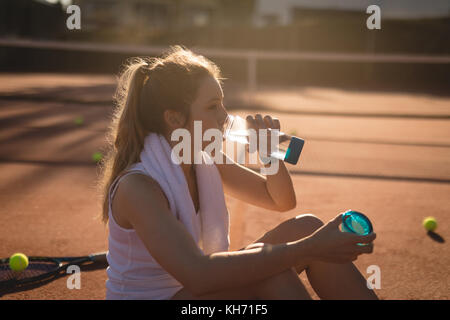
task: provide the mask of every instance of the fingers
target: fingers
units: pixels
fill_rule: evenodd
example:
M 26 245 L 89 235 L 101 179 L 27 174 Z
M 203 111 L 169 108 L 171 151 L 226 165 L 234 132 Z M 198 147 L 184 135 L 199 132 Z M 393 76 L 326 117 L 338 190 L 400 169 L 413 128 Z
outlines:
M 362 254 L 368 254 L 373 253 L 374 246 L 373 243 L 369 243 L 369 244 L 363 246 L 359 246 L 359 252 Z
M 369 245 L 361 246 L 357 246 L 349 250 L 343 252 L 341 251 L 337 251 L 333 254 L 328 255 L 325 259 L 331 261 L 335 263 L 348 263 L 354 261 L 356 261 L 358 257 L 362 254 L 369 254 L 373 253 L 373 244 L 367 244 Z
M 279 119 L 275 118 L 273 118 L 269 115 L 264 116 L 264 119 L 261 114 L 256 114 L 255 117 L 248 115 L 246 118 L 252 128 L 256 130 L 261 129 L 271 128 L 272 129 L 276 129 L 280 130 L 280 123 Z
M 339 226 L 342 222 L 342 213 L 339 213 L 336 217 L 332 219 L 329 223 L 336 227 L 340 227 Z
M 261 115 L 262 114 L 256 114 L 255 118 L 258 129 L 264 129 L 266 128 L 266 124 L 265 124 L 263 119 Z
M 274 128 L 274 126 L 273 121 L 271 116 L 267 115 L 264 118 L 264 122 L 267 128 Z
M 280 126 L 280 122 L 278 118 L 272 118 L 273 126 L 274 130 L 275 129 L 281 130 Z
M 370 243 L 376 239 L 376 233 L 371 232 L 373 233 L 366 235 L 363 236 L 359 235 L 355 235 L 353 240 L 352 238 L 352 241 L 354 243 Z
M 344 241 L 343 243 L 354 245 L 359 244 L 368 244 L 372 243 L 375 239 L 377 234 L 373 233 L 363 236 L 348 232 L 341 232 L 341 236 L 343 237 Z
M 350 249 L 347 251 L 344 252 L 347 254 L 358 254 L 356 255 L 364 254 L 368 254 L 373 253 L 374 246 L 373 243 L 368 243 L 370 244 L 360 245 L 352 245 L 351 249 Z
M 249 115 L 246 118 L 246 119 L 249 125 L 249 128 L 251 128 L 255 130 L 257 130 L 257 125 L 255 119 L 254 120 L 253 116 Z
M 353 255 L 368 254 L 373 252 L 374 247 L 373 243 L 363 245 L 351 244 L 341 248 L 339 251 L 336 251 L 336 254 L 349 255 Z

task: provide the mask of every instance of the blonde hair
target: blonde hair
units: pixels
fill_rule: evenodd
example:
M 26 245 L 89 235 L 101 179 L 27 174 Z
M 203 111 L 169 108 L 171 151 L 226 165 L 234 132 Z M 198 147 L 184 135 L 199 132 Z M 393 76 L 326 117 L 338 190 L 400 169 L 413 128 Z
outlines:
M 220 83 L 223 79 L 217 65 L 203 56 L 196 54 L 182 46 L 173 46 L 160 57 L 134 57 L 129 59 L 120 73 L 117 89 L 114 96 L 114 107 L 111 120 L 106 137 L 107 144 L 105 157 L 99 164 L 100 172 L 97 184 L 102 200 L 102 221 L 106 224 L 108 220 L 109 199 L 108 194 L 112 182 L 126 169 L 131 165 L 140 161 L 140 155 L 146 135 L 151 132 L 163 134 L 165 130 L 164 111 L 169 109 L 180 112 L 188 118 L 191 105 L 195 98 L 201 81 L 205 76 L 214 76 Z

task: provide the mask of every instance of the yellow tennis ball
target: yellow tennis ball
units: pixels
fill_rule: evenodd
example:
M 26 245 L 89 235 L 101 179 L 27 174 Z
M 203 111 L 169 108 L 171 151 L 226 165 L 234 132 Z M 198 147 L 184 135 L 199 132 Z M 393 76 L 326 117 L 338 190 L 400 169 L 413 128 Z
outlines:
M 102 160 L 103 156 L 101 152 L 95 152 L 92 156 L 92 160 L 97 163 L 98 162 Z
M 9 265 L 12 270 L 18 272 L 25 270 L 27 268 L 28 264 L 29 263 L 28 258 L 25 254 L 21 253 L 14 253 L 9 259 Z
M 76 117 L 74 120 L 74 123 L 77 125 L 82 125 L 84 121 L 84 120 L 82 116 L 78 116 L 80 117 Z
M 423 220 L 423 224 L 424 228 L 428 231 L 434 231 L 437 227 L 437 222 L 435 218 L 433 217 L 428 217 Z

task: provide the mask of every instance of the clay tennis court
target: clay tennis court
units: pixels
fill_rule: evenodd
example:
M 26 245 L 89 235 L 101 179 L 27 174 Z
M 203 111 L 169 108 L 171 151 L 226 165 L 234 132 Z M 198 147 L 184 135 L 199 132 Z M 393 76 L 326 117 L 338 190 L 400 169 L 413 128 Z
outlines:
M 450 161 L 450 97 L 436 95 L 374 92 L 304 87 L 298 88 L 261 87 L 250 99 L 232 85 L 224 88 L 227 106 L 234 109 L 233 114 L 268 113 L 280 119 L 282 130 L 304 138 L 306 143 L 298 165 L 290 168 L 297 195 L 297 209 L 283 213 L 272 212 L 252 206 L 228 197 L 227 203 L 231 218 L 231 251 L 247 245 L 284 220 L 305 213 L 313 213 L 325 221 L 348 209 L 360 210 L 372 220 L 377 237 L 374 254 L 361 256 L 355 264 L 367 278 L 366 268 L 374 264 L 381 269 L 381 288 L 376 292 L 381 299 L 450 299 L 449 253 Z M 101 204 L 95 185 L 98 169 L 90 157 L 105 145 L 105 134 L 112 106 L 109 102 L 114 91 L 115 79 L 111 76 L 40 74 L 2 74 L 0 80 L 0 257 L 7 257 L 17 251 L 28 255 L 69 256 L 85 255 L 107 249 L 107 230 L 97 218 Z M 82 271 L 81 289 L 67 290 L 66 276 L 30 290 L 4 293 L 0 299 L 105 299 L 105 268 Z M 435 216 L 438 222 L 437 235 L 430 237 L 421 225 L 426 216 Z M 73 122 L 78 115 L 85 119 L 80 127 Z M 303 273 L 302 278 L 312 296 L 316 298 Z

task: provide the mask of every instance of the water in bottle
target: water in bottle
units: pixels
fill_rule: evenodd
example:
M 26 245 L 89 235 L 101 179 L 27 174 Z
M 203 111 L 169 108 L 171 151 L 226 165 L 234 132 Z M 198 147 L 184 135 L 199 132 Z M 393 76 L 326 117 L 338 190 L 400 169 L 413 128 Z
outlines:
M 304 140 L 300 138 L 293 136 L 287 134 L 278 130 L 267 129 L 278 135 L 279 143 L 277 149 L 271 152 L 270 157 L 284 161 L 296 165 L 304 145 Z M 235 115 L 228 115 L 224 125 L 224 138 L 232 142 L 236 142 L 242 144 L 249 145 L 249 139 L 250 133 L 249 133 L 247 120 Z

